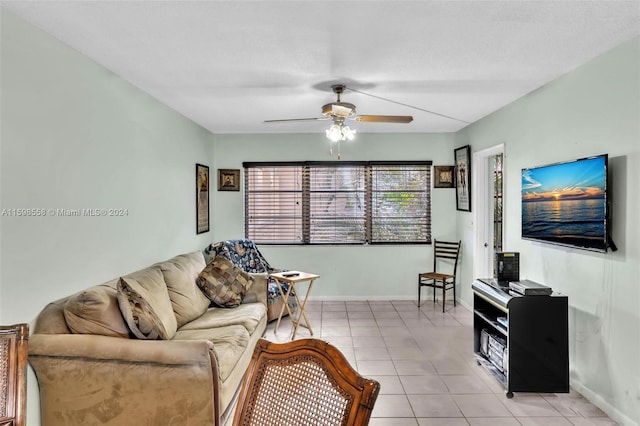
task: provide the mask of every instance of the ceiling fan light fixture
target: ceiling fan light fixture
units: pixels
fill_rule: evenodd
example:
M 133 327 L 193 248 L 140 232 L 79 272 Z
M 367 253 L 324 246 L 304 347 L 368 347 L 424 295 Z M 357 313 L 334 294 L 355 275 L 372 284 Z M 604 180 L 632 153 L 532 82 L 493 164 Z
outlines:
M 343 138 L 350 141 L 354 139 L 355 138 L 356 130 L 357 129 L 352 129 L 348 126 L 344 126 L 342 129 L 342 132 Z
M 332 142 L 337 142 L 347 140 L 352 141 L 355 137 L 356 129 L 352 129 L 348 126 L 341 122 L 334 122 L 330 127 L 330 128 L 325 131 L 327 139 L 328 139 Z
M 340 141 L 353 141 L 355 138 L 356 130 L 351 128 L 345 124 L 346 120 L 351 120 L 363 122 L 380 123 L 409 123 L 413 120 L 413 116 L 379 115 L 357 115 L 355 105 L 351 103 L 342 101 L 341 96 L 346 89 L 350 90 L 387 101 L 406 106 L 411 107 L 411 106 L 387 99 L 372 95 L 353 89 L 348 88 L 341 84 L 337 84 L 330 87 L 336 95 L 336 101 L 322 105 L 322 116 L 311 118 L 300 118 L 273 120 L 267 120 L 264 122 L 293 122 L 304 121 L 331 120 L 331 124 L 329 128 L 325 130 L 325 135 L 330 142 L 329 153 L 333 156 L 333 147 L 337 144 L 338 152 L 338 159 L 340 159 Z
M 332 142 L 337 142 L 341 140 L 342 138 L 342 132 L 340 128 L 340 125 L 336 123 L 333 123 L 330 128 L 325 131 L 327 139 L 328 139 Z

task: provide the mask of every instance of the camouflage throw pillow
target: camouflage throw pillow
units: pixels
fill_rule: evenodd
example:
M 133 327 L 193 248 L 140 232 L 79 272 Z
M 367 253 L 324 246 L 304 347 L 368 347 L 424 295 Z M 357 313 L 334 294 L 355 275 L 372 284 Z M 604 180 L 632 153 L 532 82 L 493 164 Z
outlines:
M 217 256 L 207 265 L 199 275 L 196 281 L 197 285 L 208 298 L 215 304 L 222 307 L 236 307 L 241 303 L 244 296 L 253 283 L 253 278 L 248 274 L 228 260 L 221 256 Z

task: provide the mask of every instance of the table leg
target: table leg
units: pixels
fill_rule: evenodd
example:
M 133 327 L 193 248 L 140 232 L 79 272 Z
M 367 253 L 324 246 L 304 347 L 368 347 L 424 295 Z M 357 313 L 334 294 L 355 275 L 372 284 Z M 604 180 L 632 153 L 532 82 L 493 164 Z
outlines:
M 313 336 L 313 331 L 305 311 L 305 307 L 313 285 L 315 279 L 309 281 L 309 285 L 305 296 L 304 301 L 301 302 L 298 296 L 298 291 L 294 292 L 294 296 L 300 308 L 300 312 L 298 315 L 297 319 L 294 320 L 294 326 L 293 331 L 292 340 L 295 339 L 297 329 L 300 324 L 302 318 L 304 318 L 305 322 L 303 326 L 309 330 L 311 335 Z
M 290 308 L 288 304 L 288 300 L 292 288 L 292 284 L 289 284 L 287 292 L 285 293 L 282 288 L 280 281 L 275 278 L 274 279 L 278 287 L 279 292 L 283 300 L 283 305 L 279 314 L 278 319 L 276 325 L 274 329 L 274 334 L 277 333 L 281 320 L 283 314 L 285 309 L 286 308 L 290 317 L 293 318 Z

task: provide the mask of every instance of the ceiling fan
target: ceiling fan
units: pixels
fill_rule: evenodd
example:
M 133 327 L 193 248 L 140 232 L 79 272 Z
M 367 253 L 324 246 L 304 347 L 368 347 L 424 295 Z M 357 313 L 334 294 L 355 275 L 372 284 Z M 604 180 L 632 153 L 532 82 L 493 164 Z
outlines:
M 413 116 L 377 115 L 356 115 L 356 105 L 350 103 L 341 101 L 341 96 L 347 87 L 341 84 L 335 84 L 330 87 L 337 96 L 337 101 L 326 104 L 322 106 L 322 117 L 265 120 L 265 123 L 328 120 L 333 120 L 332 126 L 326 130 L 327 138 L 333 142 L 337 142 L 341 140 L 352 140 L 355 134 L 355 130 L 349 128 L 344 122 L 348 119 L 357 121 L 368 122 L 395 123 L 409 123 L 413 120 Z

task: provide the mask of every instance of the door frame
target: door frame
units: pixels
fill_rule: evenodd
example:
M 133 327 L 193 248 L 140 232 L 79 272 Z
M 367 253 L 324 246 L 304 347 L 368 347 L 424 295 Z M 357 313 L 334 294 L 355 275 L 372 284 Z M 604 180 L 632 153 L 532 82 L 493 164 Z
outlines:
M 489 168 L 489 161 L 493 156 L 503 153 L 503 193 L 504 195 L 506 154 L 504 142 L 496 145 L 473 153 L 472 173 L 474 197 L 472 201 L 474 228 L 474 243 L 473 278 L 492 278 L 493 260 L 493 204 L 492 199 L 493 189 L 490 184 L 489 174 L 494 172 Z M 503 196 L 503 215 L 505 210 L 505 200 Z M 485 242 L 491 245 L 485 248 Z M 505 225 L 503 216 L 503 229 Z

